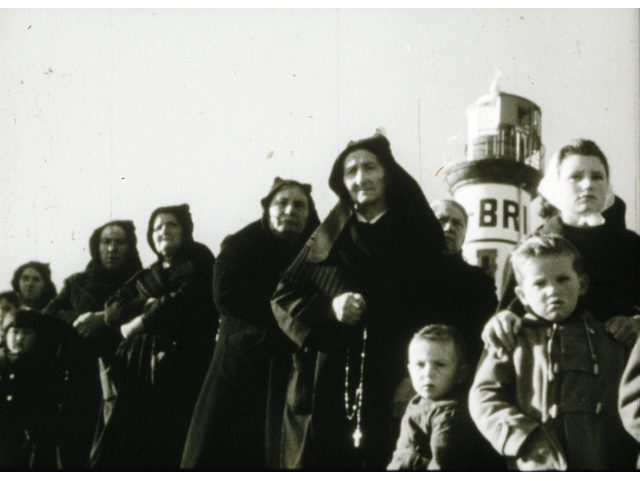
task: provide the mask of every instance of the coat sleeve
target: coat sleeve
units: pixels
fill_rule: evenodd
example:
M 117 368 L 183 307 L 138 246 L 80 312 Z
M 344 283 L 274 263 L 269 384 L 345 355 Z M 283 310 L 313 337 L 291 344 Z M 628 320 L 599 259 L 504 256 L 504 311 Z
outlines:
M 130 321 L 136 316 L 142 314 L 145 304 L 145 299 L 143 295 L 139 290 L 139 279 L 149 270 L 143 270 L 131 279 L 112 296 L 105 302 L 105 323 L 112 328 L 117 328 Z
M 526 439 L 534 430 L 540 426 L 539 422 L 521 413 L 515 403 L 516 393 L 516 373 L 510 356 L 504 355 L 498 358 L 485 350 L 480 361 L 469 396 L 469 410 L 472 418 L 481 433 L 502 456 L 516 457 Z
M 461 421 L 461 415 L 459 406 L 447 406 L 435 411 L 430 422 L 431 429 L 430 440 L 430 445 L 432 458 L 428 465 L 428 470 L 455 470 L 460 458 L 460 451 L 469 435 L 465 430 Z
M 630 355 L 629 360 L 623 374 L 620 386 L 619 395 L 619 408 L 621 419 L 626 430 L 640 443 L 640 339 L 638 339 Z
M 72 324 L 81 313 L 79 313 L 73 308 L 71 299 L 72 285 L 74 281 L 72 277 L 65 279 L 63 288 L 54 299 L 51 300 L 44 310 L 44 313 L 64 321 L 68 324 Z
M 410 411 L 410 407 L 407 408 L 401 422 L 400 434 L 390 463 L 388 464 L 387 469 L 391 471 L 426 470 L 430 462 L 430 458 L 419 450 L 416 441 L 416 435 L 421 429 L 419 426 L 419 421 L 412 417 Z
M 313 292 L 306 290 L 287 280 L 283 279 L 279 284 L 274 294 L 271 302 L 272 310 L 280 328 L 299 347 L 309 347 L 325 351 L 330 351 L 343 349 L 353 331 L 352 327 L 338 321 L 333 312 L 331 297 L 319 291 Z
M 145 331 L 160 334 L 168 334 L 169 336 L 194 335 L 200 330 L 204 333 L 212 332 L 217 321 L 212 294 L 213 256 L 204 264 L 196 266 L 195 262 L 189 261 L 178 267 L 176 275 L 177 281 L 174 287 L 150 303 L 145 305 L 142 321 Z

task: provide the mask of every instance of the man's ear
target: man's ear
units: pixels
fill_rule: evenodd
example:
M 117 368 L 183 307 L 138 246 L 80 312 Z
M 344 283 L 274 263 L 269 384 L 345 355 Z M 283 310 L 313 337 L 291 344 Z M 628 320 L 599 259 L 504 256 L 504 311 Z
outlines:
M 528 304 L 524 295 L 524 292 L 522 288 L 518 285 L 516 285 L 515 290 L 515 292 L 516 294 L 523 306 L 528 306 Z
M 586 274 L 580 274 L 579 277 L 580 289 L 579 293 L 580 295 L 584 295 L 587 291 L 589 286 L 590 281 L 588 275 Z

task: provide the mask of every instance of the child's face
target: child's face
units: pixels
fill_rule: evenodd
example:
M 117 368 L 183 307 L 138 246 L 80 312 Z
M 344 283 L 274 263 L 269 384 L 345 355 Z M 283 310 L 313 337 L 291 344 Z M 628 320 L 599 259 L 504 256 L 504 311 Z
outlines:
M 570 255 L 557 255 L 529 259 L 519 267 L 520 280 L 515 292 L 523 304 L 527 306 L 537 315 L 549 321 L 557 322 L 562 321 L 569 317 L 575 309 L 580 295 L 586 291 L 587 281 L 585 276 L 579 276 L 573 268 L 574 258 Z
M 18 328 L 13 326 L 8 329 L 6 336 L 6 345 L 10 353 L 18 355 L 28 354 L 33 352 L 36 344 L 36 333 L 34 330 L 26 328 Z
M 440 341 L 417 339 L 411 342 L 409 349 L 409 362 L 408 367 L 412 383 L 414 389 L 421 397 L 433 400 L 439 399 L 447 395 L 457 384 L 461 378 L 461 368 L 454 344 L 450 341 Z

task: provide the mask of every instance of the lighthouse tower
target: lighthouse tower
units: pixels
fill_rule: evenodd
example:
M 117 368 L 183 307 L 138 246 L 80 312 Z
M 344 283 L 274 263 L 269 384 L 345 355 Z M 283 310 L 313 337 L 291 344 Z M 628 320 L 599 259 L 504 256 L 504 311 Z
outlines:
M 469 216 L 463 254 L 467 262 L 480 266 L 494 278 L 498 292 L 502 292 L 506 264 L 510 253 L 522 238 L 529 234 L 530 211 L 529 206 L 541 177 L 543 150 L 541 142 L 541 112 L 539 107 L 528 99 L 498 91 L 495 82 L 492 91 L 469 106 L 467 110 L 468 132 L 465 159 L 448 166 L 444 179 L 455 200 L 464 206 Z

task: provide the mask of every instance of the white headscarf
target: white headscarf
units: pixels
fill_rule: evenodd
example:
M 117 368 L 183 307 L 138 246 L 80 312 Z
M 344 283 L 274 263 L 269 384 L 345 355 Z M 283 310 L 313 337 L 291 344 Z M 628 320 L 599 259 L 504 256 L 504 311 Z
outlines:
M 596 226 L 604 224 L 605 220 L 601 213 L 613 205 L 615 198 L 611 185 L 610 179 L 608 179 L 608 185 L 604 203 L 602 210 L 598 213 L 591 213 L 580 215 L 572 212 L 571 207 L 560 195 L 560 180 L 559 176 L 560 168 L 559 150 L 550 160 L 545 167 L 544 175 L 538 186 L 538 193 L 548 202 L 560 211 L 563 221 L 567 224 L 574 226 Z

